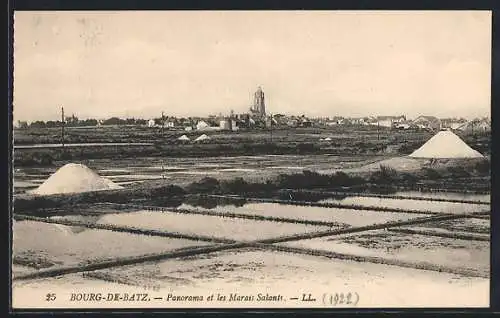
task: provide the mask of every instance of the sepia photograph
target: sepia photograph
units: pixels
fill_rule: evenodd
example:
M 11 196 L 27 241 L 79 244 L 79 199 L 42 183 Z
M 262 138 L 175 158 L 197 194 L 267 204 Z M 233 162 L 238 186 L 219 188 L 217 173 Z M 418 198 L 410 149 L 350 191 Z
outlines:
M 11 302 L 13 309 L 323 308 L 486 308 L 490 306 L 491 98 L 492 11 L 306 11 L 173 11 L 45 11 L 14 11 L 13 24 L 13 124 L 11 240 Z

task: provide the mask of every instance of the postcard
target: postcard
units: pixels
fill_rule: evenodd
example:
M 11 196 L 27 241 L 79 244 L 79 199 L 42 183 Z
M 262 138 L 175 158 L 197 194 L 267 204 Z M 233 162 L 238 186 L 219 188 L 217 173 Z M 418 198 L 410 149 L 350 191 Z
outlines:
M 12 257 L 11 262 L 13 309 L 168 308 L 330 308 L 489 307 L 490 297 L 491 11 L 178 11 L 15 11 L 14 16 Z

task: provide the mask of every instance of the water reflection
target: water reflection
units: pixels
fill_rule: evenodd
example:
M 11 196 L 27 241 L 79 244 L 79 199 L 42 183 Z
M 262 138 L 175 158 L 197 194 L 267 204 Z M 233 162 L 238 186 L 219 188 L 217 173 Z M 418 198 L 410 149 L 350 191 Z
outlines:
M 378 207 L 400 209 L 406 209 L 422 211 L 426 211 L 446 213 L 466 213 L 488 211 L 489 207 L 486 205 L 482 205 L 466 203 L 431 201 L 407 199 L 398 199 L 373 197 L 354 196 L 339 200 L 327 199 L 320 201 L 324 203 L 337 203 L 350 206 Z
M 229 206 L 242 207 L 248 203 L 246 199 L 232 198 L 223 198 L 191 196 L 186 198 L 183 202 L 184 204 L 195 207 L 200 207 L 206 209 L 214 209 L 220 206 Z
M 339 194 L 317 193 L 304 192 L 286 191 L 280 191 L 275 197 L 281 200 L 304 201 L 309 202 L 318 202 L 327 199 L 340 200 L 344 199 L 348 196 Z
M 167 197 L 161 198 L 163 197 L 156 197 L 158 198 L 153 198 L 142 200 L 145 206 L 146 205 L 162 206 L 163 207 L 176 208 L 182 205 L 186 198 L 182 197 Z M 141 202 L 136 202 L 139 203 Z
M 61 206 L 57 208 L 44 208 L 33 210 L 24 210 L 18 213 L 39 217 L 53 217 L 70 216 L 76 220 L 84 216 L 85 222 L 96 223 L 102 215 L 120 212 L 120 213 L 137 211 L 137 207 L 155 206 L 174 209 L 186 206 L 213 210 L 219 207 L 229 209 L 245 207 L 249 205 L 254 206 L 255 202 L 251 198 L 231 197 L 212 197 L 193 195 L 174 197 L 153 197 L 141 199 L 126 200 L 123 205 L 91 204 L 82 204 L 71 206 Z M 301 192 L 290 190 L 283 190 L 278 192 L 269 192 L 267 197 L 285 201 L 304 202 L 335 203 L 355 206 L 380 207 L 451 213 L 460 213 L 484 211 L 488 211 L 490 206 L 470 203 L 447 202 L 394 198 L 388 198 L 359 196 L 339 193 Z M 283 204 L 277 205 L 287 210 L 291 205 Z M 251 195 L 257 197 L 263 197 L 259 195 Z

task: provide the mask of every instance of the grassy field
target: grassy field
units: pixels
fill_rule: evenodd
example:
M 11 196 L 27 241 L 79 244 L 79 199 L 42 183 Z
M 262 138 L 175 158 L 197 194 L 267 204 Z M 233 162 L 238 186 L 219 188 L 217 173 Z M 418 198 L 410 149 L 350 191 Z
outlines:
M 69 127 L 65 129 L 65 143 L 104 142 L 145 142 L 176 143 L 176 138 L 184 134 L 191 138 L 206 133 L 216 142 L 231 141 L 245 142 L 260 141 L 279 142 L 288 141 L 305 142 L 313 140 L 319 140 L 321 133 L 326 135 L 322 137 L 329 136 L 333 139 L 357 139 L 357 136 L 351 133 L 356 132 L 364 135 L 369 139 L 387 138 L 389 133 L 393 135 L 398 131 L 392 131 L 386 128 L 368 127 L 370 126 L 348 127 L 312 128 L 278 129 L 269 130 L 258 129 L 254 130 L 226 131 L 212 131 L 208 132 L 198 131 L 187 132 L 182 130 L 151 128 L 140 126 L 102 126 L 85 128 Z M 61 143 L 61 128 L 27 128 L 14 130 L 14 136 L 15 144 Z M 399 131 L 401 136 L 407 132 Z
M 63 149 L 15 149 L 14 154 L 14 165 L 19 166 L 31 166 L 50 165 L 57 160 L 75 160 L 119 158 L 162 157 L 197 157 L 278 154 L 322 154 L 378 155 L 383 154 L 406 155 L 424 144 L 434 133 L 426 131 L 407 131 L 373 127 L 334 127 L 326 129 L 318 128 L 307 128 L 272 130 L 252 130 L 233 132 L 216 131 L 207 133 L 212 139 L 199 143 L 177 141 L 178 137 L 184 134 L 193 139 L 204 132 L 191 132 L 168 130 L 162 131 L 156 128 L 120 126 L 118 127 L 106 126 L 104 127 L 76 128 L 67 128 L 65 134 L 65 143 L 134 143 L 141 142 L 153 143 L 153 145 L 106 146 L 70 147 Z M 14 129 L 14 145 L 61 143 L 61 131 L 56 128 L 34 129 Z M 470 146 L 486 155 L 490 153 L 490 135 L 480 136 L 461 136 Z M 331 138 L 330 142 L 319 139 L 327 137 Z

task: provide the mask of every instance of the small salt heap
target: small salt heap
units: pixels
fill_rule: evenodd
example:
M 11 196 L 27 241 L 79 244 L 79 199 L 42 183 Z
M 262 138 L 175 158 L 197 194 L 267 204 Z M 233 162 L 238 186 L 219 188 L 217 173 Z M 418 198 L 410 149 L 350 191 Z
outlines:
M 204 134 L 200 136 L 195 139 L 195 141 L 201 141 L 208 140 L 211 138 L 205 134 Z
M 44 195 L 68 193 L 77 193 L 117 189 L 121 189 L 122 187 L 107 179 L 100 176 L 91 169 L 82 164 L 69 163 L 59 169 L 53 174 L 42 184 L 36 189 L 30 192 L 33 194 L 40 195 Z

